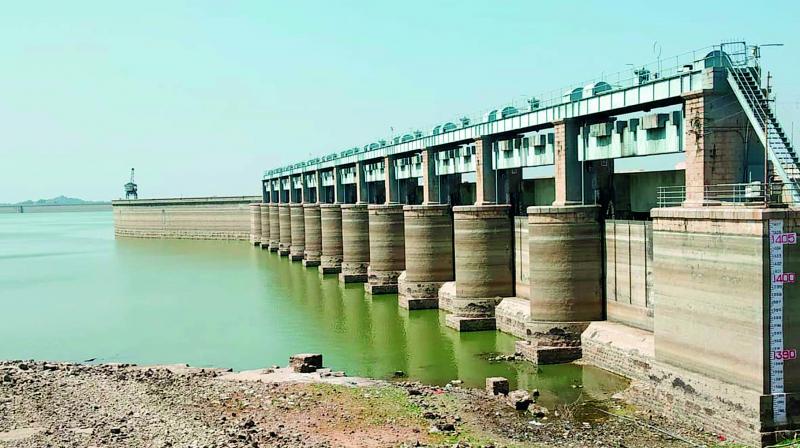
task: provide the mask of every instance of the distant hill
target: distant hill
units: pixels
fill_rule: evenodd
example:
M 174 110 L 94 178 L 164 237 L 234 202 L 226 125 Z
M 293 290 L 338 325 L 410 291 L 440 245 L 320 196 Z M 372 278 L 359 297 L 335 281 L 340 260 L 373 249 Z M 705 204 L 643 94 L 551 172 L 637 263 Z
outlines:
M 1 205 L 20 205 L 24 206 L 37 205 L 73 205 L 96 204 L 103 204 L 109 201 L 87 201 L 77 198 L 66 197 L 62 195 L 51 199 L 40 199 L 35 201 L 29 200 L 12 204 L 0 204 Z

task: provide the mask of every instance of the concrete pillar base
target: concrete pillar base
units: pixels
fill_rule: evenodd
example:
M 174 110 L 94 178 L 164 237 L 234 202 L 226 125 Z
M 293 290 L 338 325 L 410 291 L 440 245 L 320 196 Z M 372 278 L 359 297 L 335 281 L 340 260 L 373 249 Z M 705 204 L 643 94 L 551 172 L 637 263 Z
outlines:
M 438 302 L 439 290 L 445 282 L 437 281 L 419 281 L 411 282 L 407 280 L 406 271 L 403 271 L 397 279 L 398 289 L 398 293 L 401 297 L 405 297 L 409 299 L 434 299 L 438 306 Z
M 261 246 L 261 243 L 257 241 L 251 241 L 251 242 L 254 247 L 258 247 Z
M 365 286 L 366 291 L 371 294 L 392 294 L 398 292 L 398 278 L 403 271 L 375 271 L 371 266 L 367 268 L 367 274 L 368 282 Z
M 260 244 L 260 246 L 262 250 L 266 250 L 270 249 L 270 243 L 265 243 L 267 242 Z
M 368 263 L 352 262 L 341 262 L 341 272 L 339 276 L 340 283 L 366 283 L 368 280 Z
M 366 293 L 373 295 L 393 294 L 397 293 L 397 285 L 388 284 L 384 285 L 374 285 L 367 282 L 364 288 Z
M 320 258 L 319 272 L 325 274 L 337 274 L 341 272 L 342 259 L 341 255 L 336 256 L 322 255 Z
M 496 329 L 495 308 L 502 301 L 502 297 L 486 298 L 459 298 L 456 294 L 456 282 L 445 282 L 439 291 L 439 308 L 447 312 L 445 323 L 448 327 L 453 328 L 459 331 L 471 331 L 492 330 Z
M 439 304 L 438 291 L 445 282 L 407 282 L 406 271 L 403 271 L 397 279 L 398 285 L 398 306 L 409 310 L 426 309 L 434 309 L 439 308 Z
M 280 245 L 278 241 L 276 240 L 271 240 L 268 245 L 268 248 L 270 252 L 278 252 L 279 250 Z
M 315 260 L 303 259 L 301 264 L 305 267 L 316 267 L 320 266 L 320 262 L 319 260 Z
M 341 272 L 339 275 L 339 282 L 343 284 L 354 283 L 367 283 L 367 274 L 348 274 Z
M 280 256 L 289 256 L 290 254 L 290 247 L 282 245 L 281 244 L 278 248 L 278 252 Z
M 303 255 L 301 254 L 294 253 L 290 253 L 289 256 L 290 261 L 299 261 L 303 260 Z
M 582 351 L 581 347 L 545 347 L 537 346 L 529 341 L 517 341 L 515 344 L 515 351 L 523 356 L 523 358 L 532 363 L 538 365 L 567 363 L 582 358 Z
M 461 332 L 496 330 L 496 322 L 495 318 L 480 318 L 476 317 L 474 318 L 458 316 L 452 314 L 448 314 L 445 319 L 446 326 Z
M 432 309 L 437 309 L 439 306 L 439 302 L 438 298 L 429 298 L 411 297 L 404 295 L 398 295 L 398 306 L 405 309 L 409 310 Z
M 318 268 L 320 274 L 324 275 L 331 274 L 338 274 L 341 272 L 341 268 L 338 266 L 327 266 L 323 264 L 321 264 Z
M 528 360 L 537 364 L 553 364 L 570 362 L 582 357 L 581 340 L 581 335 L 591 322 L 561 322 L 539 321 L 528 321 L 526 325 L 526 341 L 518 341 L 516 348 Z

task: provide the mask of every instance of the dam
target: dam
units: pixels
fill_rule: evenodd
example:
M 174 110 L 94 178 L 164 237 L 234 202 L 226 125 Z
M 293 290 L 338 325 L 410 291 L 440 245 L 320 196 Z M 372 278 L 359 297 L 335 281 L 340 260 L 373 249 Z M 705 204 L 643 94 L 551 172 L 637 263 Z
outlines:
M 242 239 L 276 257 L 284 257 L 348 285 L 362 283 L 367 295 L 398 294 L 398 305 L 411 312 L 437 308 L 446 313 L 445 325 L 459 332 L 498 331 L 518 337 L 515 350 L 536 365 L 582 361 L 631 379 L 626 398 L 643 408 L 713 430 L 733 440 L 756 446 L 773 443 L 797 430 L 800 419 L 800 371 L 795 357 L 800 335 L 796 274 L 799 262 L 795 236 L 800 223 L 797 155 L 775 115 L 757 46 L 734 42 L 710 47 L 551 94 L 454 120 L 263 172 L 260 198 L 115 201 L 115 233 L 124 237 Z

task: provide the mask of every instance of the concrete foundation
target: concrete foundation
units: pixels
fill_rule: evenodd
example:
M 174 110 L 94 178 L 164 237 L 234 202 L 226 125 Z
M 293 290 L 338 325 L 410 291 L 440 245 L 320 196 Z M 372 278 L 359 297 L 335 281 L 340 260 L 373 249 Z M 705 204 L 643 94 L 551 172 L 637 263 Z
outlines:
M 249 242 L 255 246 L 260 246 L 261 238 L 261 220 L 260 203 L 253 203 L 249 204 L 250 220 L 250 235 Z
M 365 287 L 366 292 L 373 294 L 381 294 L 398 293 L 398 278 L 405 268 L 404 212 L 402 204 L 390 204 L 386 205 L 368 205 L 369 233 L 369 254 L 368 281 Z
M 321 213 L 319 204 L 304 204 L 305 245 L 303 261 L 303 266 L 308 267 L 315 267 L 320 265 L 320 260 L 322 247 L 321 230 Z
M 278 252 L 279 250 L 280 231 L 279 206 L 278 204 L 269 204 L 269 227 L 270 231 L 269 248 L 270 252 Z
M 290 204 L 291 236 L 291 244 L 289 257 L 291 261 L 298 261 L 303 260 L 305 249 L 305 231 L 304 208 L 304 204 Z
M 512 245 L 510 206 L 505 205 L 454 206 L 454 235 L 455 295 L 445 298 L 449 303 L 447 307 L 446 325 L 459 331 L 473 331 L 495 328 L 495 308 L 504 297 L 513 296 Z
M 269 204 L 265 203 L 260 203 L 261 227 L 261 249 L 269 249 L 270 241 L 270 209 Z
M 343 254 L 342 239 L 342 213 L 340 204 L 320 204 L 321 228 L 321 251 L 319 271 L 322 274 L 337 274 L 341 272 L 341 266 Z
M 566 362 L 580 358 L 581 334 L 592 320 L 603 320 L 602 281 L 602 244 L 599 217 L 599 207 L 592 205 L 533 207 L 528 208 L 530 269 L 530 320 L 526 326 L 526 340 L 517 344 L 517 349 L 533 362 L 540 363 Z
M 339 279 L 341 283 L 363 283 L 367 281 L 367 271 L 370 260 L 369 233 L 369 220 L 367 204 L 346 204 L 341 206 L 342 224 L 342 241 L 343 255 Z
M 449 205 L 429 204 L 427 205 L 407 205 L 403 207 L 404 219 L 405 254 L 405 271 L 398 279 L 398 305 L 408 309 L 418 309 L 437 308 L 439 304 L 439 290 L 445 282 L 454 280 L 453 235 L 453 222 Z
M 278 251 L 281 256 L 290 256 L 290 249 L 292 241 L 291 236 L 291 213 L 289 204 L 281 204 L 278 206 L 279 212 L 279 249 Z

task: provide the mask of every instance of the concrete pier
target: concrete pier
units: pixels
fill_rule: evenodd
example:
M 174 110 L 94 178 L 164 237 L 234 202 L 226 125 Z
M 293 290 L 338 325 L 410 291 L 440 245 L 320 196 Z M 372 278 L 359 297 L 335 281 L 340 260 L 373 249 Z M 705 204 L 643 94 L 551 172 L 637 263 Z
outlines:
M 280 204 L 278 208 L 279 210 L 279 254 L 282 256 L 290 256 L 290 248 L 292 243 L 291 234 L 291 213 L 289 204 Z
M 446 318 L 446 325 L 459 331 L 494 330 L 496 325 L 494 312 L 497 304 L 505 297 L 513 296 L 512 245 L 510 206 L 506 205 L 453 206 L 454 222 L 454 250 L 455 282 L 446 283 L 440 291 L 440 307 L 449 312 Z
M 278 252 L 279 250 L 280 231 L 279 216 L 279 208 L 278 204 L 271 203 L 269 206 L 269 230 L 270 228 L 269 248 L 270 252 Z
M 402 204 L 387 204 L 385 205 L 368 205 L 369 245 L 369 252 L 368 281 L 364 289 L 371 294 L 381 294 L 398 293 L 398 278 L 405 268 L 404 212 Z
M 255 246 L 259 246 L 261 241 L 261 220 L 260 203 L 249 203 L 250 221 L 250 235 L 249 242 Z
M 321 213 L 319 204 L 304 204 L 304 222 L 305 232 L 303 266 L 308 267 L 315 267 L 320 265 L 321 252 L 322 248 L 321 225 Z
M 269 204 L 265 203 L 260 203 L 261 227 L 261 248 L 265 250 L 269 248 L 270 236 L 270 211 Z
M 341 267 L 343 255 L 342 238 L 342 213 L 340 204 L 320 204 L 321 226 L 321 252 L 319 270 L 320 274 L 337 274 L 341 272 Z
M 398 279 L 398 305 L 409 310 L 439 308 L 439 290 L 445 282 L 454 281 L 453 234 L 453 221 L 449 205 L 432 204 L 428 205 L 404 205 L 405 270 Z
M 342 222 L 342 239 L 343 255 L 339 279 L 341 283 L 363 283 L 367 281 L 367 270 L 370 259 L 369 234 L 369 220 L 367 204 L 346 204 L 341 206 Z
M 541 364 L 567 362 L 581 357 L 581 334 L 588 326 L 591 321 L 603 319 L 602 280 L 603 270 L 601 226 L 599 219 L 599 207 L 594 205 L 576 205 L 572 206 L 528 207 L 530 268 L 530 320 L 526 325 L 526 340 L 517 343 L 517 349 L 533 362 Z
M 299 203 L 290 204 L 291 236 L 291 244 L 289 257 L 291 261 L 299 261 L 303 260 L 305 248 L 305 232 L 304 209 L 304 205 Z

